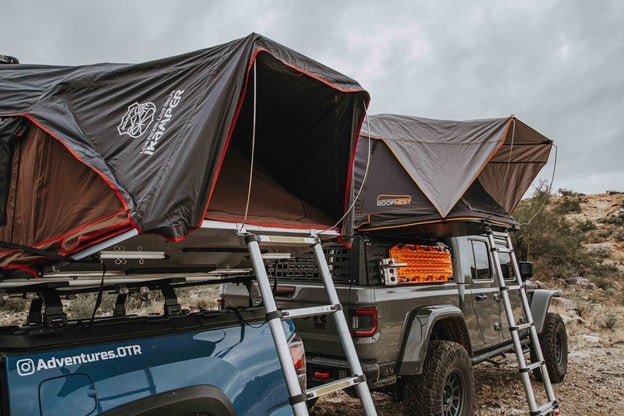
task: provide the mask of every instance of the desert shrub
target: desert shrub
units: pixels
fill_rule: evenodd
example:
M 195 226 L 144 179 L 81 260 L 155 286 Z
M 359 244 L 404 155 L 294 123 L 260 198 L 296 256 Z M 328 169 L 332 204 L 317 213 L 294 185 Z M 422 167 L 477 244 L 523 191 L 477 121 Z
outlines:
M 73 299 L 66 301 L 65 311 L 67 314 L 68 318 L 73 319 L 88 318 L 92 315 L 96 305 L 97 297 L 97 293 L 85 293 L 83 294 L 79 294 Z M 108 293 L 102 293 L 102 300 L 96 312 L 95 316 L 104 316 L 108 314 L 111 314 L 114 309 L 116 298 L 117 297 Z
M 139 310 L 151 306 L 155 304 L 160 304 L 164 303 L 164 298 L 160 290 L 142 290 L 138 292 L 133 292 L 129 294 L 126 303 L 126 308 L 129 310 Z
M 593 231 L 597 230 L 597 227 L 594 221 L 588 219 L 586 220 L 577 220 L 576 223 L 576 227 L 579 231 L 587 233 L 591 231 Z
M 564 196 L 553 204 L 552 208 L 555 212 L 563 215 L 573 213 L 581 213 L 581 207 L 579 199 L 576 197 Z
M 608 278 L 612 281 L 621 278 L 621 274 L 617 266 L 610 262 L 599 262 L 597 261 L 594 265 L 592 271 L 595 276 Z
M 536 274 L 543 279 L 553 278 L 564 279 L 569 276 L 584 276 L 594 271 L 599 266 L 595 258 L 586 250 L 584 245 L 587 241 L 587 223 L 568 220 L 565 215 L 572 208 L 580 205 L 577 200 L 573 207 L 568 206 L 565 210 L 561 209 L 561 204 L 556 201 L 547 186 L 543 183 L 538 186 L 531 198 L 523 199 L 514 212 L 514 216 L 520 225 L 520 231 L 513 236 L 516 251 L 520 259 L 534 261 L 536 268 Z
M 576 311 L 579 317 L 583 319 L 586 319 L 590 317 L 593 311 L 594 307 L 592 303 L 583 301 L 584 302 L 578 302 L 577 304 Z
M 618 320 L 617 316 L 613 314 L 608 314 L 608 315 L 599 321 L 598 324 L 601 328 L 605 329 L 612 330 L 617 326 Z
M 562 188 L 561 187 L 558 191 L 560 195 L 561 195 L 564 197 L 575 197 L 584 196 L 584 194 L 573 191 L 568 189 Z
M 613 279 L 603 275 L 591 275 L 590 278 L 591 282 L 595 284 L 598 288 L 605 290 L 613 288 L 614 284 L 613 283 Z
M 8 298 L 0 300 L 0 311 L 7 314 L 11 313 L 15 313 L 24 312 L 27 307 L 27 303 L 21 298 Z

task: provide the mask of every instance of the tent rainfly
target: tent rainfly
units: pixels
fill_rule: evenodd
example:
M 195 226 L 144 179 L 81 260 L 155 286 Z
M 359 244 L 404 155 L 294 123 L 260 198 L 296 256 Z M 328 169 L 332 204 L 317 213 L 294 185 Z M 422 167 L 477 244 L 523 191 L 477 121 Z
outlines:
M 460 233 L 467 223 L 487 221 L 508 228 L 517 226 L 511 214 L 543 166 L 547 163 L 553 142 L 514 117 L 466 121 L 437 120 L 406 116 L 382 114 L 368 117 L 361 129 L 357 149 L 352 185 L 352 199 L 357 196 L 351 221 L 352 228 L 360 232 L 384 232 L 389 230 L 409 232 L 417 225 L 421 231 L 429 229 L 432 234 Z
M 253 33 L 247 37 L 204 50 L 142 64 L 99 64 L 84 66 L 0 65 L 0 268 L 5 276 L 15 269 L 36 273 L 52 254 L 67 256 L 131 230 L 164 236 L 168 241 L 179 242 L 206 219 L 270 226 L 325 229 L 340 221 L 346 206 L 353 147 L 369 101 L 369 94 L 355 81 L 319 63 L 262 36 Z M 247 207 L 250 170 L 253 164 L 252 193 Z

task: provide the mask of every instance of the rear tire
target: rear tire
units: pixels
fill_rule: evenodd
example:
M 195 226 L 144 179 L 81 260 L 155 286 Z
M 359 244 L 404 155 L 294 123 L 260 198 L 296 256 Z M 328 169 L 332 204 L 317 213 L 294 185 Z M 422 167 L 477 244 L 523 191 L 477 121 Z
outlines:
M 422 373 L 418 375 L 405 377 L 403 388 L 403 399 L 406 415 L 423 416 L 468 416 L 473 414 L 474 398 L 474 382 L 472 364 L 467 352 L 460 344 L 449 341 L 430 341 Z
M 558 383 L 563 381 L 567 372 L 568 356 L 568 351 L 567 334 L 565 325 L 560 315 L 552 313 L 547 313 L 542 331 L 538 336 L 547 370 L 551 383 Z M 537 381 L 544 381 L 540 369 L 536 369 L 533 373 Z M 535 361 L 535 355 L 531 349 L 531 362 Z

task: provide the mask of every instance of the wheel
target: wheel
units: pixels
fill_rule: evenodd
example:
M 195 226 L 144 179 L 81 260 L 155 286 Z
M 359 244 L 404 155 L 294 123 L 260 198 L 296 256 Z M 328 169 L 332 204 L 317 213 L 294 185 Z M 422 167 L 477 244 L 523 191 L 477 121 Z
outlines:
M 568 357 L 568 351 L 567 334 L 565 325 L 560 315 L 553 313 L 548 313 L 546 317 L 542 331 L 538 336 L 540 343 L 543 356 L 551 383 L 558 383 L 564 380 L 567 371 Z M 533 370 L 534 377 L 539 381 L 542 381 L 542 375 L 540 369 Z M 535 355 L 531 349 L 531 362 L 535 361 Z
M 422 373 L 418 375 L 405 377 L 403 388 L 403 399 L 406 415 L 453 416 L 467 416 L 473 414 L 474 392 L 474 384 L 472 364 L 467 352 L 460 344 L 449 341 L 430 341 Z

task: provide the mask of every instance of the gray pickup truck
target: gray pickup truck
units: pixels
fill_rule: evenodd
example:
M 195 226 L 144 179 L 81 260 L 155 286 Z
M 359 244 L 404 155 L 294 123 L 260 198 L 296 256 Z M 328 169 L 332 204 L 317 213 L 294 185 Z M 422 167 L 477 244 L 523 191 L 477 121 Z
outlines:
M 473 413 L 473 365 L 487 361 L 498 364 L 514 349 L 501 297 L 501 292 L 490 256 L 492 249 L 487 236 L 475 234 L 434 239 L 419 236 L 396 238 L 368 235 L 356 235 L 350 248 L 340 245 L 326 245 L 324 249 L 341 303 L 350 316 L 352 336 L 370 388 L 387 393 L 406 404 L 406 414 L 427 414 L 442 401 L 445 415 L 468 415 Z M 313 385 L 345 377 L 348 369 L 332 320 L 315 317 L 296 320 L 296 328 L 306 345 L 308 384 Z M 306 253 L 287 260 L 280 260 L 267 265 L 269 276 L 273 276 L 275 294 L 279 306 L 285 308 L 312 306 L 326 302 L 318 271 Z M 550 380 L 554 383 L 564 380 L 567 368 L 567 337 L 561 316 L 548 311 L 551 297 L 559 295 L 555 291 L 528 288 L 527 293 Z M 221 287 L 221 301 L 224 308 L 254 304 L 240 285 L 226 284 Z M 510 253 L 502 251 L 497 254 L 505 280 L 514 279 Z M 519 293 L 509 294 L 516 323 L 526 322 Z M 532 264 L 519 262 L 523 282 L 532 275 Z M 523 346 L 528 347 L 531 339 L 526 331 L 520 334 Z M 496 246 L 505 246 L 506 239 L 496 239 Z M 533 370 L 534 377 L 541 380 L 541 372 Z

